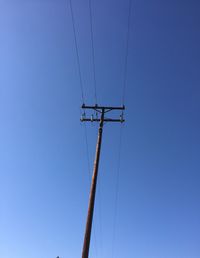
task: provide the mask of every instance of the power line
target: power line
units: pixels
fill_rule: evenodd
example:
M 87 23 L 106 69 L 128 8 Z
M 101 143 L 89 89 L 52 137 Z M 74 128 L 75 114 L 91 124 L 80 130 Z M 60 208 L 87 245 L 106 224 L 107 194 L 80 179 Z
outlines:
M 113 228 L 112 245 L 111 254 L 111 258 L 115 257 L 114 256 L 114 251 L 115 237 L 116 233 L 117 215 L 118 206 L 119 188 L 120 170 L 121 161 L 121 157 L 122 141 L 122 131 L 123 129 L 122 124 L 120 128 L 119 145 L 118 160 L 117 164 L 116 177 L 115 196 L 114 207 L 114 211 Z
M 74 13 L 73 12 L 72 4 L 71 0 L 69 0 L 71 13 L 73 28 L 74 37 L 76 53 L 78 66 L 78 71 L 80 83 L 80 87 L 81 91 L 82 102 L 84 103 L 84 98 L 83 83 L 81 73 L 80 63 L 80 59 L 79 55 L 77 39 L 75 25 Z M 90 181 L 90 175 L 91 177 L 90 169 L 89 152 L 88 140 L 87 133 L 87 129 L 85 123 L 84 125 L 85 141 L 86 147 L 87 163 L 88 167 L 89 183 Z M 96 241 L 95 224 L 94 227 L 94 242 L 96 254 L 97 257 L 98 251 L 97 253 Z M 94 71 L 95 87 L 96 85 L 95 72 L 95 68 L 94 70 Z M 94 49 L 93 51 L 93 65 L 94 63 Z M 97 102 L 96 91 L 96 87 L 95 89 L 95 94 L 96 100 Z M 93 40 L 92 42 L 92 47 L 93 45 Z M 91 11 L 90 12 L 91 14 Z M 93 36 L 92 37 L 93 39 Z
M 121 158 L 122 138 L 122 130 L 123 128 L 121 124 L 120 130 L 119 145 L 118 160 L 116 174 L 115 198 L 114 205 L 114 211 L 113 228 L 112 245 L 111 254 L 111 258 L 115 257 L 114 256 L 114 247 L 116 231 L 117 215 L 118 206 L 119 186 L 120 168 Z M 128 21 L 126 37 L 126 41 L 125 58 L 124 71 L 123 82 L 122 99 L 122 103 L 124 106 L 125 99 L 125 95 L 127 83 L 127 74 L 128 56 L 129 48 L 130 28 L 131 13 L 132 5 L 132 0 L 129 0 L 128 11 Z
M 93 24 L 92 9 L 91 0 L 89 0 L 89 6 L 90 24 L 90 31 L 91 37 L 92 55 L 92 60 L 93 74 L 94 90 L 94 94 L 95 104 L 97 104 L 97 91 L 96 74 L 95 57 L 94 45 L 94 41 Z M 103 249 L 102 244 L 102 227 L 101 210 L 101 193 L 100 189 L 101 184 L 99 179 L 98 197 L 99 195 L 98 208 L 99 221 L 100 237 L 100 245 L 101 249 Z
M 92 56 L 93 72 L 94 86 L 94 90 L 95 104 L 97 104 L 97 96 L 96 81 L 96 76 L 95 61 L 94 46 L 94 42 L 93 29 L 92 14 L 91 0 L 89 0 L 89 4 L 90 20 L 90 24 L 91 36 L 92 52 Z
M 132 0 L 129 0 L 128 18 L 128 22 L 126 38 L 126 44 L 125 57 L 124 74 L 123 84 L 122 101 L 123 106 L 124 104 L 125 98 L 125 94 L 127 82 L 127 70 L 128 58 L 129 46 L 130 30 L 130 26 L 131 12 L 132 4 Z
M 87 131 L 87 130 L 85 122 L 84 124 L 84 131 L 85 137 L 86 151 L 87 160 L 88 168 L 89 180 L 90 182 L 90 180 L 91 175 L 90 170 L 91 172 L 90 167 L 89 152 L 88 140 Z
M 73 10 L 71 0 L 69 0 L 71 13 L 73 28 L 74 37 L 75 45 L 77 59 L 78 67 L 78 71 L 80 83 L 80 87 L 81 91 L 82 102 L 84 103 L 84 95 L 82 78 L 81 74 L 80 61 L 78 48 L 77 39 L 75 26 L 75 22 Z
M 86 152 L 87 160 L 88 170 L 89 182 L 90 184 L 90 179 L 91 175 L 90 170 L 91 172 L 90 168 L 90 165 L 89 152 L 88 140 L 87 131 L 86 124 L 84 124 L 84 132 L 85 138 Z

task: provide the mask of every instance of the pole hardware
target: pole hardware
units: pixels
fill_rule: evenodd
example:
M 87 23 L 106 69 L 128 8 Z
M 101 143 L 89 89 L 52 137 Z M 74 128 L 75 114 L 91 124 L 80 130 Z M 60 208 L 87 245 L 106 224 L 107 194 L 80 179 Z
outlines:
M 89 256 L 90 241 L 91 237 L 92 225 L 94 208 L 96 191 L 98 172 L 99 163 L 102 139 L 103 128 L 104 122 L 118 122 L 122 123 L 125 121 L 123 117 L 123 111 L 125 110 L 125 106 L 124 105 L 120 107 L 104 106 L 98 106 L 97 104 L 93 106 L 88 106 L 84 104 L 83 103 L 82 108 L 84 111 L 82 116 L 81 117 L 81 121 L 84 122 L 99 122 L 99 125 L 97 141 L 95 158 L 94 163 L 93 173 L 90 191 L 89 202 L 87 218 L 83 247 L 82 252 L 82 258 L 88 258 Z M 121 110 L 122 112 L 119 119 L 111 118 L 105 118 L 105 114 L 114 110 Z M 95 118 L 92 114 L 91 118 L 87 118 L 85 113 L 85 109 L 90 109 L 96 111 L 96 116 Z M 102 117 L 98 118 L 98 117 L 98 113 L 100 113 Z
M 103 122 L 121 122 L 121 123 L 125 122 L 124 118 L 123 117 L 123 110 L 125 110 L 125 106 L 124 105 L 120 107 L 102 106 L 98 106 L 97 104 L 93 106 L 88 106 L 84 104 L 83 103 L 82 108 L 84 111 L 83 115 L 81 117 L 81 122 L 100 122 L 101 120 L 101 118 L 98 118 L 98 113 L 104 113 L 104 114 L 109 112 L 113 110 L 122 110 L 122 114 L 120 115 L 120 119 L 116 119 L 106 118 L 103 119 Z M 88 109 L 96 111 L 96 116 L 94 117 L 93 113 L 90 118 L 87 118 L 86 116 L 85 109 Z

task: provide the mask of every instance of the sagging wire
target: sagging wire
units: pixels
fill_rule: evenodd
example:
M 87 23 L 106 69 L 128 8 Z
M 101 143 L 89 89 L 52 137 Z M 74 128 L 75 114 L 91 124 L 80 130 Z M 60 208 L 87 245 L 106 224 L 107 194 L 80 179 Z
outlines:
M 75 44 L 76 54 L 77 58 L 78 70 L 80 85 L 81 93 L 82 103 L 84 103 L 84 95 L 83 84 L 80 65 L 80 60 L 78 48 L 77 37 L 75 25 L 74 13 L 73 12 L 72 4 L 71 0 L 69 0 L 71 13 L 72 21 L 73 28 L 74 38 Z
M 123 84 L 122 97 L 122 105 L 124 105 L 125 99 L 125 95 L 127 83 L 127 70 L 128 60 L 129 46 L 130 30 L 131 11 L 132 7 L 132 0 L 129 0 L 128 15 L 128 22 L 126 38 L 126 42 L 125 57 L 124 74 Z
M 91 1 L 91 0 L 89 0 L 89 6 L 90 20 L 90 24 L 91 38 L 92 52 L 92 56 L 93 72 L 94 88 L 94 92 L 95 104 L 97 104 L 97 93 L 96 78 L 96 74 L 95 59 L 94 43 L 93 28 L 92 12 Z
M 83 105 L 84 103 L 84 91 L 82 78 L 80 62 L 79 51 L 78 49 L 77 36 L 75 25 L 75 21 L 72 4 L 71 0 L 69 0 L 70 6 L 71 15 L 72 19 L 73 30 L 75 45 L 77 61 L 78 66 L 78 70 L 80 85 L 81 95 Z M 89 153 L 88 140 L 87 133 L 87 129 L 85 123 L 84 123 L 85 141 L 86 145 L 87 159 L 88 168 L 89 180 L 89 182 L 91 177 L 90 168 Z M 95 224 L 94 227 L 94 242 L 96 254 L 96 257 L 98 253 L 97 250 L 95 228 Z M 82 116 L 86 117 L 85 111 Z M 95 97 L 96 95 L 96 88 L 95 90 Z
M 117 162 L 116 177 L 115 193 L 114 208 L 114 213 L 113 226 L 112 245 L 111 254 L 111 258 L 113 258 L 115 253 L 114 252 L 114 247 L 116 236 L 116 232 L 117 216 L 118 206 L 119 190 L 120 174 L 121 156 L 122 142 L 123 128 L 123 124 L 121 124 L 120 128 L 119 145 L 119 149 Z

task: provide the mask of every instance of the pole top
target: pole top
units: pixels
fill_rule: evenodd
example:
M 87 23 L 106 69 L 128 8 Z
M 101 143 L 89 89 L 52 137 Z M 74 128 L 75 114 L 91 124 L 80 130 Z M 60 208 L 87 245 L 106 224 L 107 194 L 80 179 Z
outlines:
M 93 105 L 95 106 L 85 105 L 83 102 L 82 108 L 85 109 L 101 110 L 109 111 L 114 110 L 125 110 L 125 106 L 124 105 L 120 106 L 100 106 L 97 104 Z
M 81 117 L 81 122 L 102 122 L 100 121 L 107 122 L 118 122 L 122 123 L 126 121 L 124 120 L 123 116 L 123 110 L 125 110 L 125 106 L 100 106 L 97 104 L 96 104 L 93 106 L 85 105 L 83 102 L 82 109 L 86 109 L 95 110 L 96 112 L 96 117 L 91 116 L 91 118 L 87 118 L 84 110 L 84 113 Z M 122 111 L 122 113 L 119 118 L 105 118 L 104 119 L 104 114 L 114 110 L 117 110 Z M 100 115 L 102 116 L 103 114 L 103 118 L 99 118 L 97 112 L 102 114 Z

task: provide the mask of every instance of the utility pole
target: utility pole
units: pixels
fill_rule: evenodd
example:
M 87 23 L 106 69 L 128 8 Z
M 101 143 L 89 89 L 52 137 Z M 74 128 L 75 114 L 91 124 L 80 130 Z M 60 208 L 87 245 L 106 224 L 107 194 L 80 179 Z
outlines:
M 94 163 L 93 173 L 90 192 L 87 219 L 85 233 L 84 242 L 82 252 L 82 258 L 88 258 L 89 254 L 89 250 L 90 244 L 92 225 L 94 208 L 95 201 L 96 187 L 97 183 L 98 171 L 100 155 L 102 138 L 103 128 L 104 122 L 119 122 L 123 123 L 125 121 L 123 118 L 123 112 L 119 119 L 117 119 L 105 118 L 105 114 L 111 111 L 116 110 L 124 110 L 126 106 L 118 107 L 109 107 L 94 105 L 96 106 L 86 106 L 84 103 L 81 108 L 84 109 L 84 114 L 81 119 L 82 122 L 99 122 L 98 136 L 97 141 L 95 158 Z M 88 109 L 96 111 L 96 112 L 101 114 L 101 118 L 96 117 L 86 118 L 85 113 L 85 109 Z

